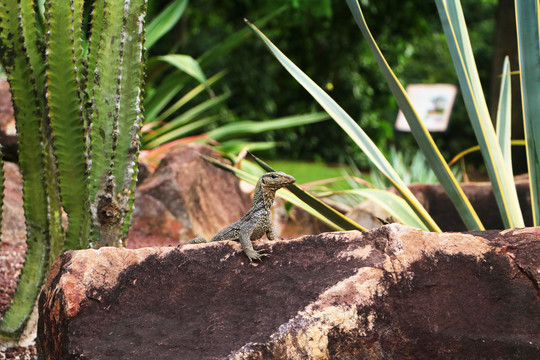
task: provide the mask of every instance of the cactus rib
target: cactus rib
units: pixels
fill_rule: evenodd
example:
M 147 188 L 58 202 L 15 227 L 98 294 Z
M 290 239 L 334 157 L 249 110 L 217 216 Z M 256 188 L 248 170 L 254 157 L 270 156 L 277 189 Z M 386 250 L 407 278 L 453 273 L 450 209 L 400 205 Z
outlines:
M 27 53 L 23 31 L 21 8 L 19 3 L 11 0 L 0 0 L 0 11 L 1 27 L 0 36 L 4 55 L 3 64 L 9 79 L 15 114 L 19 145 L 19 162 L 23 178 L 23 201 L 27 238 L 27 249 L 25 261 L 12 304 L 4 315 L 0 328 L 0 332 L 7 336 L 15 336 L 20 333 L 30 314 L 45 274 L 48 263 L 49 242 L 47 228 L 47 203 L 45 189 L 41 186 L 43 179 L 43 156 L 35 156 L 34 148 L 41 140 L 39 121 L 40 117 L 35 80 Z
M 146 8 L 146 0 L 134 0 L 126 3 L 124 17 L 123 36 L 131 39 L 132 41 L 124 43 L 123 52 L 123 61 L 122 84 L 119 95 L 120 99 L 120 109 L 118 121 L 120 136 L 115 157 L 115 168 L 113 172 L 117 182 L 117 187 L 121 195 L 121 205 L 125 215 L 122 220 L 123 230 L 123 236 L 127 236 L 134 197 L 134 188 L 136 184 L 138 153 L 140 141 L 139 131 L 143 120 L 141 109 L 142 93 L 141 84 L 144 72 L 143 54 L 144 50 L 144 27 L 143 21 Z
M 80 27 L 82 23 L 80 8 L 82 0 L 60 1 L 49 1 L 46 5 L 47 22 L 46 27 L 46 35 L 48 46 L 46 54 L 47 66 L 46 72 L 47 76 L 47 99 L 54 146 L 54 152 L 57 162 L 62 202 L 68 217 L 69 224 L 67 234 L 66 249 L 74 249 L 87 247 L 88 242 L 86 220 L 89 215 L 87 199 L 86 166 L 86 160 L 84 150 L 84 129 L 81 121 L 82 109 L 80 94 L 78 87 L 78 75 L 77 62 L 73 57 L 81 53 L 82 41 L 80 37 Z

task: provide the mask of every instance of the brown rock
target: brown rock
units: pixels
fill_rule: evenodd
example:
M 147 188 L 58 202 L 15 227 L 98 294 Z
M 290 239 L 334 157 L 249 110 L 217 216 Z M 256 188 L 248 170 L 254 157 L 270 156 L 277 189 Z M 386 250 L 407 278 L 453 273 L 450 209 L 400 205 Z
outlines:
M 434 234 L 393 224 L 370 232 L 347 232 L 329 233 L 286 241 L 261 241 L 255 247 L 268 249 L 270 256 L 260 263 L 250 264 L 237 243 L 227 241 L 176 248 L 117 249 L 113 248 L 66 252 L 55 264 L 40 299 L 38 347 L 47 359 L 232 359 L 536 359 L 540 354 L 540 296 L 538 288 L 540 245 L 538 228 L 501 232 L 479 232 L 472 234 Z
M 18 162 L 17 148 L 18 149 L 14 114 L 8 80 L 4 78 L 0 78 L 0 142 L 2 145 L 2 150 L 4 158 L 7 161 Z
M 378 204 L 371 200 L 365 200 L 357 205 L 349 212 L 345 215 L 366 229 L 369 230 L 381 227 L 383 224 L 382 220 L 391 223 L 396 221 L 392 221 L 391 215 L 388 211 Z
M 16 164 L 9 162 L 5 162 L 4 167 L 5 185 L 3 204 L 2 225 L 2 237 L 0 243 L 0 320 L 7 310 L 16 288 L 21 269 L 23 265 L 26 251 L 26 233 L 25 222 L 22 199 L 22 177 L 20 173 L 19 168 Z M 15 342 L 4 341 L 0 338 L 0 359 L 37 359 L 36 350 L 30 339 L 25 343 L 29 346 L 16 346 Z
M 209 239 L 220 230 L 242 217 L 251 205 L 250 194 L 240 191 L 238 179 L 231 173 L 216 167 L 203 159 L 200 154 L 220 159 L 219 154 L 210 147 L 202 144 L 189 144 L 179 149 L 173 150 L 166 155 L 154 173 L 144 180 L 137 190 L 131 226 L 127 242 L 128 248 L 138 248 L 144 246 L 176 244 L 180 241 L 184 243 L 197 236 L 202 236 Z
M 3 203 L 2 224 L 2 240 L 0 244 L 0 318 L 5 312 L 10 303 L 11 298 L 16 288 L 17 283 L 24 260 L 26 249 L 26 231 L 24 213 L 22 201 L 22 177 L 16 164 L 8 162 L 4 163 L 5 186 Z
M 414 184 L 408 187 L 419 200 L 443 231 L 466 231 L 467 229 L 445 191 L 439 184 Z M 473 206 L 486 229 L 504 229 L 505 227 L 502 221 L 490 182 L 481 182 L 477 183 L 465 183 L 461 185 L 464 192 Z M 529 186 L 527 178 L 516 178 L 516 185 L 519 201 L 526 226 L 532 226 L 532 217 Z
M 292 206 L 291 210 L 286 214 L 284 207 L 275 207 L 274 212 L 275 216 L 273 222 L 277 232 L 281 236 L 286 238 L 291 237 L 296 237 L 304 235 L 313 235 L 334 230 L 332 228 L 297 206 Z M 276 219 L 278 215 L 280 218 Z

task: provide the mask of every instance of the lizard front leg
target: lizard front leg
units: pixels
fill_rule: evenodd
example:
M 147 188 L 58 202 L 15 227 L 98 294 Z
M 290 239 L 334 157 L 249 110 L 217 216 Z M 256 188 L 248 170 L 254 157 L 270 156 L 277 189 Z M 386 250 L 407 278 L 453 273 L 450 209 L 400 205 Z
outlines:
M 252 243 L 250 239 L 251 232 L 241 231 L 240 230 L 239 237 L 239 241 L 241 245 L 244 252 L 251 262 L 254 260 L 260 260 L 264 256 L 269 256 L 259 251 L 254 250 Z

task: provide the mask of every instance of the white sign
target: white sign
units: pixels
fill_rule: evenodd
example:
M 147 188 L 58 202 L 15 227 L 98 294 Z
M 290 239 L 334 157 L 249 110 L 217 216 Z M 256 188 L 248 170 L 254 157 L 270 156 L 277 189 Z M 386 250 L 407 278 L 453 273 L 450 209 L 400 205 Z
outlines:
M 450 84 L 411 84 L 406 87 L 407 94 L 412 104 L 428 131 L 433 132 L 443 132 L 447 129 L 453 104 L 457 93 L 457 86 Z M 409 126 L 402 112 L 400 110 L 395 124 L 396 130 L 410 132 Z

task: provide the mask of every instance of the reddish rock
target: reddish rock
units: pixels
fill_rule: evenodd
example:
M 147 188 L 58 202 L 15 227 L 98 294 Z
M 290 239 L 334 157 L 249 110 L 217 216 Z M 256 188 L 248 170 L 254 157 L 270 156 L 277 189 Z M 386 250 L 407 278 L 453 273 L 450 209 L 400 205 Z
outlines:
M 473 234 L 434 234 L 393 224 L 368 232 L 347 232 L 329 233 L 286 241 L 259 241 L 254 248 L 267 249 L 270 255 L 260 263 L 250 264 L 237 243 L 225 241 L 207 244 L 130 250 L 110 248 L 67 252 L 55 263 L 39 301 L 38 347 L 46 359 L 235 359 L 534 359 L 540 356 L 540 297 L 538 284 L 540 245 L 538 228 L 501 232 L 477 232 Z
M 0 244 L 0 279 L 0 319 L 6 311 L 16 287 L 18 278 L 23 264 L 26 250 L 26 231 L 24 213 L 22 202 L 22 177 L 16 164 L 8 162 L 4 163 L 5 186 L 3 203 L 2 226 L 2 238 Z
M 217 152 L 207 145 L 197 144 L 189 144 L 179 149 L 173 150 L 165 156 L 153 174 L 146 178 L 137 190 L 131 228 L 127 242 L 128 248 L 137 248 L 145 246 L 185 243 L 198 235 L 209 239 L 220 230 L 242 217 L 252 204 L 250 194 L 241 191 L 238 180 L 232 173 L 219 168 L 204 160 L 199 154 L 201 154 L 222 160 Z
M 2 237 L 0 243 L 0 320 L 8 308 L 16 288 L 21 269 L 23 265 L 26 251 L 26 234 L 25 221 L 22 200 L 22 177 L 16 164 L 9 162 L 5 162 L 4 165 L 5 186 L 3 203 L 2 226 Z M 0 339 L 0 359 L 37 359 L 36 350 L 33 345 L 25 346 L 13 346 L 15 343 L 8 343 Z
M 414 184 L 408 187 L 419 200 L 443 231 L 466 231 L 467 229 L 445 191 L 439 184 Z M 500 215 L 490 182 L 481 182 L 477 183 L 465 183 L 460 185 L 473 206 L 486 229 L 503 229 L 505 228 Z M 528 178 L 518 177 L 516 180 L 516 187 L 521 208 L 526 226 L 532 226 L 532 216 Z
M 284 207 L 275 207 L 274 212 L 274 218 L 273 223 L 277 232 L 280 236 L 285 238 L 302 236 L 303 235 L 313 235 L 322 233 L 332 231 L 333 229 L 304 210 L 296 206 L 293 206 L 287 214 Z
M 0 78 L 0 142 L 2 145 L 2 149 L 4 160 L 9 161 L 17 162 L 18 158 L 17 150 L 18 148 L 14 114 L 8 80 L 4 78 Z

